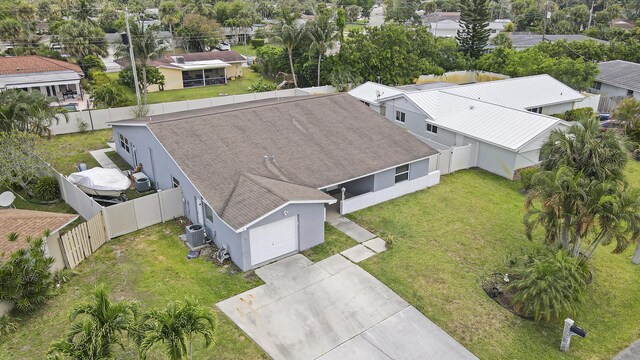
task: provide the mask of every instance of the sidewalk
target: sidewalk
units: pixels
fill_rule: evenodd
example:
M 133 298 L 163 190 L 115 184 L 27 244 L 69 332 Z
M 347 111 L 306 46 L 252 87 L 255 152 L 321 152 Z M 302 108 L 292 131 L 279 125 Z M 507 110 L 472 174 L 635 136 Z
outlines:
M 105 148 L 107 149 L 102 149 L 98 150 L 90 151 L 90 153 L 103 168 L 111 168 L 120 169 L 113 162 L 113 161 L 104 153 L 109 152 L 114 150 L 111 148 Z
M 631 360 L 640 359 L 640 340 L 638 340 L 630 345 L 629 347 L 622 351 L 613 358 L 613 360 Z
M 372 256 L 387 250 L 385 241 L 348 219 L 340 215 L 330 220 L 327 222 L 350 237 L 360 244 L 341 252 L 340 254 L 356 264 Z

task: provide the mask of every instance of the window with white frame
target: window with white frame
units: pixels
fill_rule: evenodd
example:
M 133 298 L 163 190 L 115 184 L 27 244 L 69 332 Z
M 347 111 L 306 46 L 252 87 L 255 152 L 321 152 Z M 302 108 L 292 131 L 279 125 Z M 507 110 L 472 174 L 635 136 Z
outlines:
M 180 186 L 180 182 L 174 177 L 172 175 L 172 187 L 175 188 L 176 188 Z
M 208 221 L 213 223 L 213 211 L 210 206 L 206 205 L 208 204 L 203 204 L 204 206 L 205 212 L 205 216 Z
M 405 121 L 405 113 L 400 111 L 396 111 L 396 121 L 398 121 L 404 123 Z
M 121 147 L 126 151 L 129 153 L 130 153 L 130 145 L 128 140 L 125 136 L 120 133 L 119 135 L 119 139 Z
M 395 183 L 398 183 L 409 179 L 409 168 L 410 168 L 409 164 L 406 164 L 395 168 Z
M 384 105 L 380 105 L 380 113 L 382 116 L 386 116 L 386 106 Z
M 429 132 L 436 134 L 438 133 L 438 127 L 435 125 L 427 123 L 426 126 L 426 131 Z

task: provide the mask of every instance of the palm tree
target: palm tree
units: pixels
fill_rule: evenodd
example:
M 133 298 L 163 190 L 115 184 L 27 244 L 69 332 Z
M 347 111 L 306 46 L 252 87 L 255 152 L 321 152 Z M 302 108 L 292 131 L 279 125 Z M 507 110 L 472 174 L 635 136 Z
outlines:
M 327 51 L 333 47 L 335 36 L 335 23 L 332 18 L 325 14 L 318 15 L 317 19 L 307 24 L 308 28 L 307 33 L 311 40 L 310 51 L 318 53 L 317 78 L 317 86 L 320 86 L 321 63 L 323 55 L 325 55 Z
M 249 30 L 252 26 L 254 22 L 257 17 L 255 9 L 251 3 L 244 3 L 243 7 L 239 11 L 236 20 L 236 25 L 244 29 L 243 41 L 245 49 L 245 55 L 248 55 L 247 44 L 247 37 Z
M 59 28 L 57 32 L 56 41 L 60 42 L 66 53 L 78 59 L 83 59 L 86 55 L 107 56 L 107 51 L 108 45 L 104 33 L 100 28 L 89 22 L 81 22 L 76 20 L 72 20 L 67 22 Z
M 299 14 L 291 9 L 284 6 L 281 13 L 281 18 L 280 22 L 274 31 L 274 35 L 271 40 L 274 42 L 283 44 L 287 51 L 292 77 L 293 77 L 294 85 L 297 89 L 298 85 L 293 60 L 293 50 L 299 43 L 305 35 L 305 27 L 296 24 Z
M 74 307 L 70 317 L 73 322 L 81 315 L 82 320 L 73 323 L 65 338 L 53 343 L 49 350 L 49 354 L 55 356 L 65 356 L 75 359 L 100 359 L 111 358 L 113 354 L 112 349 L 113 345 L 122 345 L 122 334 L 129 329 L 132 325 L 136 308 L 135 304 L 125 301 L 121 301 L 113 304 L 109 299 L 107 291 L 104 286 L 100 285 L 93 292 L 93 302 Z
M 186 5 L 185 10 L 186 13 L 197 14 L 204 16 L 210 19 L 214 18 L 216 15 L 213 5 L 206 0 L 189 0 L 189 3 Z
M 612 117 L 623 122 L 627 136 L 637 142 L 640 142 L 640 100 L 631 97 L 621 101 L 614 110 Z
M 31 3 L 25 2 L 21 2 L 16 5 L 16 18 L 23 23 L 26 27 L 28 33 L 31 33 L 31 28 L 30 24 L 34 22 L 37 18 L 37 10 L 36 6 Z
M 141 348 L 144 354 L 157 343 L 163 343 L 170 359 L 175 360 L 183 359 L 187 353 L 187 341 L 189 344 L 189 353 L 191 359 L 193 354 L 192 349 L 192 344 L 194 336 L 199 335 L 203 336 L 207 347 L 212 343 L 214 332 L 214 318 L 209 310 L 196 304 L 193 300 L 186 299 L 182 302 L 177 302 L 168 304 L 167 308 L 161 311 L 152 311 L 146 315 L 145 335 Z
M 628 159 L 628 155 L 624 141 L 611 131 L 601 132 L 599 122 L 594 118 L 583 120 L 572 126 L 566 131 L 559 129 L 552 131 L 548 140 L 541 148 L 542 169 L 551 171 L 564 166 L 570 167 L 590 179 L 609 180 L 621 179 Z
M 95 3 L 91 0 L 76 0 L 73 7 L 72 11 L 72 15 L 75 20 L 82 22 L 94 22 L 91 18 L 96 15 L 96 7 Z
M 179 23 L 181 18 L 181 10 L 175 2 L 171 1 L 165 1 L 160 4 L 159 10 L 162 23 L 168 26 L 170 32 L 173 36 L 173 26 Z
M 0 93 L 0 132 L 22 131 L 42 136 L 44 135 L 51 136 L 50 127 L 53 122 L 58 120 L 59 117 L 68 118 L 66 110 L 58 107 L 52 107 L 51 103 L 59 101 L 54 97 L 48 97 L 37 91 L 31 92 L 10 89 Z

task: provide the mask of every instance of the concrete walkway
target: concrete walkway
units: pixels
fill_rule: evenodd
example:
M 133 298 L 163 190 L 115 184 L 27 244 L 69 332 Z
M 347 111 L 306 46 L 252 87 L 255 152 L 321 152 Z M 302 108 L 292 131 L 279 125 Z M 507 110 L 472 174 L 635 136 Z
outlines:
M 416 359 L 476 359 L 476 357 L 398 295 L 366 271 L 340 255 L 334 255 L 315 264 L 299 253 L 256 270 L 256 274 L 265 281 L 263 285 L 218 303 L 217 306 L 274 359 L 293 360 L 319 359 L 323 360 L 346 359 L 354 360 L 385 359 Z
M 328 218 L 328 223 L 335 227 L 360 244 L 346 250 L 340 253 L 340 254 L 356 264 L 376 254 L 383 252 L 387 250 L 385 241 L 343 216 L 338 214 Z
M 640 359 L 640 339 L 632 344 L 627 348 L 618 354 L 612 359 L 614 360 L 635 360 Z
M 114 150 L 111 148 L 105 148 L 107 149 L 102 149 L 98 150 L 90 151 L 90 153 L 103 168 L 111 168 L 120 169 L 113 162 L 113 161 L 104 153 L 109 152 Z

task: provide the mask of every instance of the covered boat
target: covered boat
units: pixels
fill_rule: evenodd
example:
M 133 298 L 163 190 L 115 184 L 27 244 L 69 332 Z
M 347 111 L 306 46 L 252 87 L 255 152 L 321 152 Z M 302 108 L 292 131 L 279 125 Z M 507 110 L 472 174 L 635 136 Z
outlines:
M 107 169 L 99 167 L 95 167 L 87 170 L 70 174 L 67 179 L 74 184 L 85 193 L 90 195 L 106 197 L 119 197 L 131 186 L 131 180 L 118 169 Z

